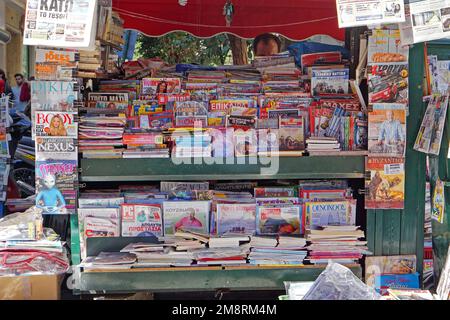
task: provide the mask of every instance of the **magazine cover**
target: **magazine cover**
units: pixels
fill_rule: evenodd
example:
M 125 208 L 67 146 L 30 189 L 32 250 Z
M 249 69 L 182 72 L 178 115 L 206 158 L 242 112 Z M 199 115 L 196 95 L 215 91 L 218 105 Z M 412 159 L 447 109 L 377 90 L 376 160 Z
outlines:
M 305 149 L 304 130 L 304 126 L 303 117 L 301 116 L 296 118 L 284 117 L 279 117 L 279 132 L 278 130 L 279 138 L 279 151 L 301 151 Z
M 37 48 L 35 50 L 35 78 L 39 80 L 73 80 L 76 76 L 77 61 L 79 60 L 79 54 L 75 51 L 68 51 L 51 49 Z
M 355 225 L 356 213 L 356 200 L 352 200 L 313 202 L 315 201 L 310 201 L 304 202 L 305 217 L 305 225 L 306 229 L 310 229 L 314 227 L 333 225 L 350 226 Z
M 366 181 L 366 190 L 367 194 L 365 198 L 365 209 L 404 209 L 404 186 L 405 181 L 404 160 L 403 158 L 395 157 L 367 157 L 366 170 L 370 172 L 370 180 Z
M 368 41 L 368 64 L 377 63 L 404 62 L 408 61 L 409 50 L 409 46 L 404 46 L 401 44 L 400 33 L 399 29 L 394 30 L 372 29 L 372 35 L 369 36 Z
M 76 138 L 78 137 L 77 124 L 75 121 L 75 117 L 76 113 L 72 112 L 43 111 L 35 111 L 35 121 L 34 126 L 35 136 L 40 137 L 52 136 L 53 137 L 65 137 Z
M 217 235 L 232 234 L 239 234 L 254 235 L 256 228 L 256 204 L 232 204 L 219 203 L 217 206 Z
M 405 274 L 386 274 L 376 275 L 374 281 L 374 287 L 376 291 L 382 295 L 389 295 L 388 289 L 420 289 L 419 278 L 419 273 L 415 273 Z
M 256 233 L 259 235 L 299 235 L 304 233 L 302 211 L 300 206 L 281 206 L 265 207 L 257 206 L 256 223 Z
M 373 106 L 373 110 L 369 113 L 368 134 L 368 149 L 370 154 L 375 156 L 394 156 L 403 157 L 405 152 L 406 134 L 406 105 L 400 104 L 375 103 Z
M 258 187 L 254 188 L 254 198 L 271 197 L 297 197 L 298 195 L 298 188 L 296 187 Z
M 319 96 L 325 94 L 347 94 L 349 87 L 349 68 L 326 69 L 318 67 L 312 67 L 311 90 L 311 94 L 314 96 Z
M 158 237 L 163 236 L 163 227 L 161 207 L 158 205 L 144 204 L 121 204 L 122 230 L 122 237 Z
M 210 201 L 164 201 L 163 206 L 164 235 L 172 235 L 179 230 L 183 230 L 195 232 L 203 234 L 209 234 L 209 223 Z
M 176 94 L 180 93 L 181 87 L 181 82 L 180 78 L 143 78 L 141 81 L 141 94 L 148 95 L 166 94 L 167 93 Z
M 398 256 L 366 256 L 365 263 L 365 281 L 368 286 L 375 287 L 375 276 L 383 274 L 407 274 L 416 272 L 416 255 L 400 255 Z
M 408 104 L 408 62 L 399 62 L 397 63 L 375 63 L 368 66 L 368 80 L 369 104 L 380 103 L 397 103 Z
M 75 101 L 78 99 L 78 93 L 75 87 L 77 83 L 70 81 L 39 81 L 31 81 L 31 103 L 32 111 L 40 110 L 41 111 L 62 111 L 66 112 L 75 111 L 74 106 Z
M 226 127 L 229 127 L 237 129 L 254 129 L 256 126 L 256 117 L 254 116 L 243 116 L 227 115 L 226 118 Z
M 194 126 L 207 127 L 208 123 L 207 121 L 208 111 L 207 105 L 205 102 L 191 101 L 181 101 L 175 103 L 174 106 L 175 126 L 180 127 L 192 127 Z
M 415 142 L 414 149 L 421 152 L 437 155 L 439 154 L 443 135 L 446 116 L 447 112 L 449 97 L 448 95 L 441 96 L 440 94 L 436 94 L 430 99 Z
M 44 161 L 36 161 L 36 207 L 43 209 L 43 214 L 70 214 L 75 212 L 76 206 L 76 192 L 78 180 L 78 168 L 76 160 L 48 160 Z
M 86 258 L 86 239 L 93 237 L 120 237 L 120 216 L 118 208 L 80 208 L 77 210 L 78 214 L 80 242 L 80 254 L 82 259 Z
M 444 218 L 445 206 L 445 195 L 444 191 L 445 187 L 444 181 L 443 183 L 439 178 L 436 181 L 436 182 L 432 199 L 431 219 L 436 221 L 439 223 L 443 223 Z
M 57 138 L 53 137 L 36 137 L 35 146 L 35 153 L 36 161 L 55 160 L 78 160 L 78 148 L 75 139 L 62 137 Z
M 280 150 L 279 143 L 279 129 L 259 129 L 257 130 L 258 140 L 258 152 L 261 153 L 268 153 L 277 152 Z
M 88 92 L 87 107 L 91 108 L 112 109 L 116 109 L 123 110 L 127 109 L 129 100 L 129 94 L 124 92 Z
M 245 131 L 243 130 L 234 130 L 233 134 L 234 152 L 235 157 L 250 156 L 257 156 L 258 142 L 256 132 L 256 130 L 250 129 Z
M 161 181 L 160 184 L 160 188 L 161 192 L 183 191 L 208 191 L 209 189 L 209 182 L 181 182 L 165 181 Z

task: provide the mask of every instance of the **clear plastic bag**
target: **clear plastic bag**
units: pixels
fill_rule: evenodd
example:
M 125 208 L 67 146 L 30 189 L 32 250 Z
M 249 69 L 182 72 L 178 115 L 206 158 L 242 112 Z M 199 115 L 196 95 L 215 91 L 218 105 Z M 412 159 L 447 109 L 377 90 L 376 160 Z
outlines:
M 0 220 L 0 241 L 13 240 L 38 240 L 42 237 L 43 223 L 42 210 L 35 207 L 32 207 L 24 212 L 16 213 L 8 215 Z
M 303 300 L 379 300 L 381 296 L 372 288 L 363 283 L 359 278 L 355 276 L 351 270 L 344 266 L 337 263 L 330 262 L 322 273 L 318 277 L 310 289 L 303 298 Z
M 302 300 L 304 296 L 310 289 L 314 283 L 315 282 L 309 281 L 302 281 L 300 282 L 284 282 L 284 283 L 286 290 L 286 294 L 288 298 L 288 300 Z

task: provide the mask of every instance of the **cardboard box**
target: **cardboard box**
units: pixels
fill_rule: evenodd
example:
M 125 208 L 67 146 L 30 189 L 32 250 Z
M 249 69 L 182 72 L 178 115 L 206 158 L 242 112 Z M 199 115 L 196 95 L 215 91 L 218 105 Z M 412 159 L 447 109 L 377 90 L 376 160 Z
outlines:
M 61 283 L 64 275 L 32 275 L 30 276 L 10 276 L 0 277 L 0 300 L 59 300 L 61 292 Z

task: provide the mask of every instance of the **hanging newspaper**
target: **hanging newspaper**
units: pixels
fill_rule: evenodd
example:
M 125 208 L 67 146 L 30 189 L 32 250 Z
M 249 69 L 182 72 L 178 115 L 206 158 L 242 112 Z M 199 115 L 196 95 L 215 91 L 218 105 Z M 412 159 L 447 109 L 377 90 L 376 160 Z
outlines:
M 441 96 L 440 94 L 436 94 L 430 99 L 415 142 L 414 149 L 421 152 L 437 155 L 439 154 L 444 128 L 448 105 L 449 96 L 447 95 Z
M 24 30 L 24 45 L 37 45 L 57 47 L 73 47 L 82 48 L 89 47 L 94 18 L 94 14 L 97 3 L 97 0 L 28 0 L 26 10 Z
M 406 18 L 404 23 L 399 24 L 401 35 L 401 40 L 403 45 L 404 45 L 446 38 L 450 38 L 450 0 L 422 0 L 411 2 L 407 5 L 405 9 L 406 13 Z
M 336 0 L 336 4 L 339 26 L 339 28 L 344 28 L 358 26 L 395 23 L 401 22 L 405 22 L 404 4 L 404 0 Z
M 432 208 L 431 219 L 432 219 L 440 223 L 443 223 L 445 208 L 445 200 L 444 189 L 445 185 L 443 181 L 442 181 L 438 178 L 436 181 L 436 185 L 435 185 L 432 204 Z

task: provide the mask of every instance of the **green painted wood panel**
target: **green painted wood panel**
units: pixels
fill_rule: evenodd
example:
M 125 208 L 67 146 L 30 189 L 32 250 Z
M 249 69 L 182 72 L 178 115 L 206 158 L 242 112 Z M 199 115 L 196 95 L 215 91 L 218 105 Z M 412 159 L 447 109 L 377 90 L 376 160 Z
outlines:
M 423 228 L 424 208 L 425 174 L 426 156 L 413 150 L 414 142 L 419 129 L 424 111 L 422 100 L 423 58 L 423 44 L 416 44 L 410 49 L 409 66 L 409 114 L 407 120 L 407 142 L 405 166 L 405 208 L 401 210 L 367 210 L 367 228 L 366 232 L 369 248 L 376 255 L 416 254 L 420 262 L 423 258 Z M 422 271 L 422 266 L 419 262 L 417 270 Z
M 188 163 L 177 164 L 168 159 L 81 159 L 81 181 L 87 182 L 92 181 L 143 181 L 176 180 L 234 180 L 257 179 L 288 179 L 363 178 L 364 174 L 364 156 L 318 156 L 316 157 L 282 157 L 244 158 L 216 159 L 222 162 L 210 164 L 203 162 L 201 158 L 197 159 L 187 159 Z M 213 161 L 206 159 L 203 161 Z
M 448 247 L 450 243 L 450 221 L 449 217 L 450 207 L 450 190 L 449 185 L 447 185 L 444 192 L 446 203 L 444 219 L 442 224 L 436 221 L 432 221 L 434 266 L 435 281 L 436 285 L 447 257 Z M 450 139 L 450 130 L 449 126 L 450 120 L 450 112 L 447 110 L 447 119 L 445 127 L 439 156 L 429 156 L 429 162 L 430 176 L 431 192 L 433 192 L 436 181 L 438 177 L 443 181 L 446 182 L 450 181 L 450 172 L 448 154 Z M 428 53 L 432 55 L 437 55 L 439 60 L 450 60 L 450 41 L 447 40 L 429 44 L 428 49 Z
M 181 291 L 213 291 L 219 289 L 242 290 L 285 290 L 284 281 L 313 281 L 323 271 L 324 267 L 305 266 L 297 268 L 227 268 L 217 268 L 209 269 L 200 267 L 184 268 L 172 268 L 172 270 L 162 270 L 154 271 L 142 270 L 119 272 L 80 272 L 79 286 L 80 292 L 89 292 L 96 291 L 104 293 L 146 291 L 159 292 L 176 290 Z M 362 272 L 360 265 L 351 265 L 350 268 L 357 277 L 361 278 Z

